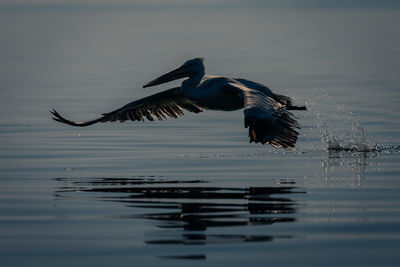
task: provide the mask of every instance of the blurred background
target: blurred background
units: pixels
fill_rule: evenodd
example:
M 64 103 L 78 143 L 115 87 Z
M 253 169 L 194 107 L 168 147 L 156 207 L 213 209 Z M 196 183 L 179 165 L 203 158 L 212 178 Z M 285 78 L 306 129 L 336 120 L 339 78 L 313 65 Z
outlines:
M 228 263 L 234 266 L 246 264 L 260 265 L 269 262 L 273 265 L 397 266 L 400 258 L 395 252 L 400 240 L 399 194 L 400 82 L 400 2 L 387 0 L 317 1 L 309 0 L 255 1 L 225 0 L 179 1 L 130 1 L 0 0 L 0 264 L 5 266 L 82 265 L 108 266 L 117 261 L 124 266 L 138 261 L 142 266 L 199 264 L 199 260 L 207 260 L 209 265 Z M 68 118 L 75 120 L 88 120 L 115 109 L 131 101 L 178 85 L 181 81 L 142 90 L 142 85 L 194 57 L 204 57 L 207 74 L 247 78 L 267 85 L 275 92 L 293 97 L 295 104 L 307 105 L 308 111 L 295 113 L 302 127 L 296 149 L 284 152 L 267 146 L 249 144 L 242 111 L 228 112 L 209 111 L 160 122 L 136 122 L 99 124 L 88 128 L 78 129 L 52 121 L 49 110 L 53 107 Z M 135 179 L 139 179 L 141 187 L 186 186 L 212 187 L 225 194 L 205 198 L 214 209 L 220 202 L 230 208 L 261 201 L 265 204 L 283 204 L 272 208 L 228 212 L 229 217 L 244 223 L 239 226 L 210 227 L 199 231 L 204 242 L 199 246 L 187 246 L 191 229 L 166 230 L 156 212 L 165 213 L 165 206 L 180 210 L 186 202 L 200 202 L 187 196 L 178 195 L 179 200 L 171 200 L 171 194 L 151 196 L 135 191 L 146 204 L 155 201 L 164 207 L 129 208 Z M 209 219 L 209 210 L 188 208 L 173 218 L 183 218 L 198 213 L 213 222 L 222 220 L 226 214 Z M 175 244 L 167 246 L 148 240 L 161 237 Z M 238 197 L 227 197 L 229 190 L 246 190 Z M 254 227 L 256 212 L 264 223 Z M 112 198 L 115 186 L 119 187 L 118 201 Z M 263 200 L 253 200 L 258 193 L 264 196 Z M 178 220 L 177 225 L 186 225 L 188 221 Z M 105 178 L 118 179 L 115 185 Z M 270 194 L 283 197 L 266 198 Z

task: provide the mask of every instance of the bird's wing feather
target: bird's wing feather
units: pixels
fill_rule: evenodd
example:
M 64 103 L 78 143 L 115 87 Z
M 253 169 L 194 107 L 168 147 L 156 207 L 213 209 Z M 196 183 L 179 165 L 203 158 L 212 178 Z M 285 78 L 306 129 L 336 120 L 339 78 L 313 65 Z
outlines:
M 277 148 L 289 149 L 294 147 L 299 133 L 296 131 L 299 127 L 295 117 L 291 113 L 286 110 L 285 106 L 280 103 L 273 98 L 260 91 L 248 88 L 239 84 L 230 83 L 224 87 L 224 90 L 228 90 L 242 95 L 244 104 L 244 119 L 245 127 L 249 129 L 250 142 L 259 142 L 263 144 L 269 144 Z
M 180 87 L 176 87 L 171 89 L 157 93 L 141 99 L 132 102 L 118 109 L 111 112 L 102 114 L 102 116 L 93 120 L 83 122 L 67 120 L 63 117 L 54 109 L 50 112 L 54 115 L 53 120 L 74 126 L 83 127 L 91 125 L 99 122 L 118 121 L 123 122 L 127 120 L 138 121 L 142 121 L 146 118 L 152 122 L 154 119 L 153 115 L 160 120 L 166 119 L 167 116 L 175 118 L 184 114 L 183 109 L 196 113 L 200 112 L 204 110 L 193 101 L 185 97 L 181 92 Z

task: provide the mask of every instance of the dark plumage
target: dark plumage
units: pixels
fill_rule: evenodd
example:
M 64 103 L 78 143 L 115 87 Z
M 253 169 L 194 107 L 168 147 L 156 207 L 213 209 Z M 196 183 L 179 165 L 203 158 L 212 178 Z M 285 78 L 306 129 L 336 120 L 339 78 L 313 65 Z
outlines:
M 144 121 L 145 118 L 152 121 L 156 118 L 162 120 L 168 117 L 176 118 L 184 114 L 183 110 L 198 113 L 206 109 L 230 111 L 244 108 L 244 126 L 249 129 L 250 142 L 269 144 L 274 147 L 288 149 L 293 148 L 297 140 L 299 126 L 295 116 L 288 110 L 306 110 L 305 106 L 294 106 L 290 97 L 273 93 L 269 88 L 262 84 L 244 79 L 205 75 L 204 59 L 196 58 L 187 61 L 180 67 L 157 78 L 143 86 L 150 87 L 181 78 L 190 77 L 183 81 L 181 86 L 166 90 L 132 102 L 112 112 L 102 114 L 102 116 L 93 120 L 83 122 L 67 120 L 55 110 L 51 111 L 54 120 L 66 124 L 79 127 L 85 127 L 99 122 L 118 121 L 123 122 L 127 120 L 138 121 Z

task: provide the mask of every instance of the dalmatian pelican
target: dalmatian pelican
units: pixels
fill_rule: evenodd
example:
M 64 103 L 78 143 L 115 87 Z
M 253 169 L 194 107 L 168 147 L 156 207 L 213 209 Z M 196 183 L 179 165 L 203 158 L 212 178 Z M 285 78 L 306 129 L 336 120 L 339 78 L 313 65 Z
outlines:
M 290 149 L 294 147 L 297 140 L 299 125 L 296 118 L 289 110 L 306 110 L 305 106 L 294 106 L 290 97 L 273 93 L 266 85 L 240 78 L 235 78 L 205 75 L 204 59 L 200 58 L 195 58 L 187 61 L 178 68 L 163 75 L 145 84 L 143 88 L 154 86 L 178 79 L 185 78 L 180 87 L 175 87 L 132 102 L 111 112 L 102 114 L 99 118 L 83 122 L 67 120 L 54 109 L 51 111 L 54 120 L 66 124 L 79 127 L 84 127 L 100 122 L 118 121 L 123 122 L 127 120 L 142 121 L 146 118 L 152 122 L 155 118 L 162 120 L 168 117 L 176 118 L 184 114 L 183 110 L 198 113 L 208 109 L 213 110 L 231 111 L 240 109 L 244 109 L 244 125 L 249 131 L 250 142 L 268 144 L 276 148 Z

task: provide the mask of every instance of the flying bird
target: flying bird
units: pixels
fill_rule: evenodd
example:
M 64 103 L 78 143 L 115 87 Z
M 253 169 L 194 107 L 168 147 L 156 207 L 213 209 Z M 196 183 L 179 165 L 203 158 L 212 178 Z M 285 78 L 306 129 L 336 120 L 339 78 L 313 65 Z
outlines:
M 187 61 L 178 68 L 163 75 L 145 84 L 143 88 L 154 86 L 182 78 L 186 78 L 179 87 L 175 87 L 129 103 L 122 107 L 111 112 L 102 114 L 99 118 L 83 122 L 67 120 L 54 109 L 51 111 L 54 120 L 66 124 L 79 127 L 85 127 L 99 122 L 118 121 L 123 122 L 127 120 L 136 121 L 144 121 L 145 118 L 152 121 L 156 118 L 162 120 L 168 117 L 176 118 L 184 114 L 184 109 L 194 113 L 198 113 L 208 109 L 213 110 L 231 111 L 240 109 L 244 109 L 244 126 L 249 129 L 250 142 L 268 144 L 276 148 L 290 149 L 294 147 L 297 140 L 299 125 L 295 116 L 288 110 L 306 110 L 305 106 L 294 106 L 290 97 L 273 93 L 267 86 L 245 79 L 205 75 L 205 66 L 202 58 L 195 58 Z

